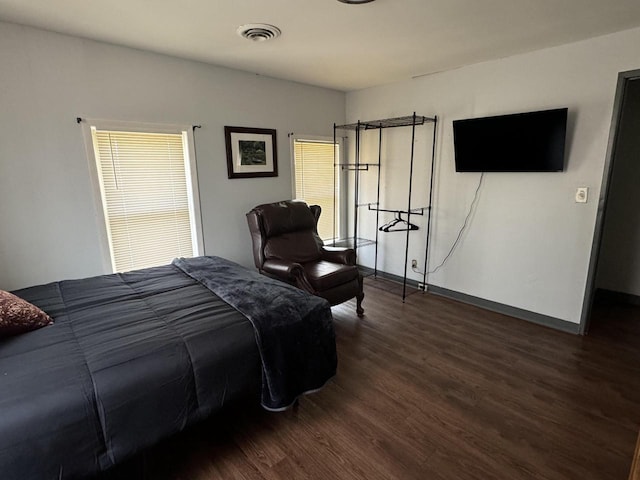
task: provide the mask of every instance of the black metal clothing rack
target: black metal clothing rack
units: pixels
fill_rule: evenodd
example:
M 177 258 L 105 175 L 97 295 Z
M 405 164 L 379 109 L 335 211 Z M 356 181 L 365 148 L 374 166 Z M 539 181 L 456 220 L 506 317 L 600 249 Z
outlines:
M 433 195 L 432 196 L 435 159 L 435 145 L 437 122 L 437 117 L 418 116 L 415 112 L 410 116 L 398 117 L 340 125 L 334 124 L 334 145 L 338 138 L 337 131 L 355 131 L 355 163 L 341 163 L 334 150 L 334 167 L 339 167 L 343 170 L 353 171 L 355 176 L 354 181 L 354 217 L 352 245 L 357 254 L 358 247 L 375 244 L 374 277 L 378 275 L 378 243 L 380 212 L 390 212 L 398 215 L 403 214 L 407 216 L 407 223 L 410 223 L 411 215 L 423 215 L 427 213 L 427 223 L 425 247 L 425 260 L 422 284 L 426 284 L 427 264 L 429 249 L 429 242 L 432 205 Z M 385 128 L 412 127 L 412 133 L 408 190 L 407 210 L 393 210 L 380 208 L 380 179 L 382 167 L 382 133 Z M 413 181 L 415 132 L 417 126 L 433 124 L 433 139 L 432 143 L 429 199 L 429 203 L 426 207 L 412 208 L 412 185 Z M 376 202 L 359 204 L 360 173 L 374 167 L 378 169 L 377 174 Z M 373 163 L 360 162 L 360 154 L 361 132 L 368 130 L 378 130 L 378 163 Z M 358 222 L 359 208 L 366 206 L 368 210 L 376 212 L 375 241 L 367 241 L 358 237 Z M 407 272 L 410 228 L 406 232 L 402 300 L 406 299 Z M 334 218 L 336 218 L 337 208 L 334 195 Z M 334 246 L 336 236 L 334 223 Z M 336 179 L 334 174 L 334 193 Z M 345 242 L 350 245 L 350 238 Z

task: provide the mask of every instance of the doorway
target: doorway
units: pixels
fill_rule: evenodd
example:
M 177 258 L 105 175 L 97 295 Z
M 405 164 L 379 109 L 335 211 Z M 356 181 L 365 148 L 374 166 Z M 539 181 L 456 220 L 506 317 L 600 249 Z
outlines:
M 608 148 L 601 191 L 580 327 L 580 334 L 587 334 L 595 299 L 603 297 L 640 305 L 640 209 L 637 208 L 640 203 L 640 131 L 640 69 L 619 74 Z

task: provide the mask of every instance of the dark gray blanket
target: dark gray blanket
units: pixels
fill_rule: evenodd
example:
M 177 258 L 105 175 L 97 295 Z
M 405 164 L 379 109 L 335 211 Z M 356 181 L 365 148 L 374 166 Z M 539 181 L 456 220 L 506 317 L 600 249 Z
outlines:
M 253 325 L 262 362 L 262 406 L 269 410 L 281 410 L 287 408 L 301 395 L 321 388 L 336 372 L 337 361 L 335 339 L 330 307 L 326 300 L 312 296 L 294 287 L 243 268 L 233 262 L 217 257 L 198 257 L 187 259 L 183 258 L 174 260 L 173 264 L 208 288 L 247 317 Z

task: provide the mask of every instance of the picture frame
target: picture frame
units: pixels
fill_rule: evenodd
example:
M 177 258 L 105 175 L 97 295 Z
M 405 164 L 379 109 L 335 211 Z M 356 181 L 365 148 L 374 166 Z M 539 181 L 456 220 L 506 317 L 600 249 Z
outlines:
M 225 137 L 228 173 L 228 179 L 242 178 L 271 177 L 278 176 L 277 158 L 276 129 L 271 129 L 225 126 Z

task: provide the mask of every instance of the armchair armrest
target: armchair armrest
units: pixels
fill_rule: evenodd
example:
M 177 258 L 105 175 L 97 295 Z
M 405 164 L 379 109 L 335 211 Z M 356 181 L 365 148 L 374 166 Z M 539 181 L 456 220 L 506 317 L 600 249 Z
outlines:
M 348 265 L 356 265 L 356 258 L 355 251 L 351 248 L 336 247 L 332 247 L 324 246 L 321 250 L 321 255 L 322 259 L 331 262 L 343 264 Z
M 298 263 L 284 260 L 270 259 L 269 260 L 265 260 L 262 266 L 262 270 L 267 273 L 281 278 L 285 278 L 289 280 L 294 280 L 304 275 L 303 267 Z
M 301 264 L 285 260 L 270 259 L 265 261 L 262 266 L 261 272 L 286 281 L 301 289 L 313 294 L 317 293 L 306 277 L 304 269 Z

